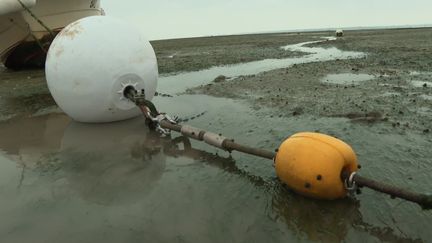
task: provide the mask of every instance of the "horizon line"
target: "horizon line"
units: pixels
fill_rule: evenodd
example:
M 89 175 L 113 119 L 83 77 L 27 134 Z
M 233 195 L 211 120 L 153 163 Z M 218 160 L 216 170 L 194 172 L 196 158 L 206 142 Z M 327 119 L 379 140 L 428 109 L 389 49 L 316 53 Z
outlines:
M 347 30 L 349 31 L 354 30 L 370 30 L 403 29 L 427 28 L 432 28 L 432 24 L 418 24 L 414 25 L 391 25 L 387 26 L 385 25 L 369 26 L 365 26 L 335 27 L 311 28 L 282 30 L 266 31 L 248 32 L 228 34 L 203 35 L 198 36 L 178 37 L 169 38 L 153 39 L 149 40 L 151 41 L 174 40 L 183 39 L 202 38 L 215 37 L 234 36 L 243 35 L 266 34 L 290 33 L 301 32 L 305 33 L 310 32 L 317 32 L 334 31 L 338 29 Z

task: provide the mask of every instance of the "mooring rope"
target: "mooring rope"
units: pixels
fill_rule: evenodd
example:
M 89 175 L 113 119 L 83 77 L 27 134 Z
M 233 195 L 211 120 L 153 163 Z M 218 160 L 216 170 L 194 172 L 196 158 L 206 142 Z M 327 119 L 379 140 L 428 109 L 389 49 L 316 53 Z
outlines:
M 34 39 L 37 44 L 44 53 L 47 53 L 47 49 L 45 48 L 43 44 L 34 34 L 29 25 L 28 24 L 28 28 L 30 36 Z
M 132 90 L 125 96 L 137 105 L 143 112 L 146 118 L 156 123 L 154 127 L 160 128 L 156 130 L 165 135 L 170 131 L 175 131 L 181 133 L 183 136 L 207 143 L 212 146 L 225 150 L 229 152 L 236 151 L 272 160 L 273 161 L 276 156 L 277 152 L 270 151 L 258 148 L 251 147 L 234 142 L 234 139 L 227 138 L 219 134 L 206 131 L 202 129 L 193 127 L 188 125 L 181 125 L 169 118 L 166 114 L 157 112 L 157 118 L 151 117 L 149 110 L 157 111 L 156 107 L 151 101 L 147 100 L 135 90 Z M 358 173 L 350 173 L 344 170 L 339 177 L 345 185 L 347 190 L 353 191 L 358 188 L 367 187 L 373 190 L 390 195 L 392 199 L 397 197 L 409 201 L 416 203 L 424 209 L 428 210 L 432 209 L 432 195 L 413 192 L 360 176 Z M 148 104 L 151 108 L 147 107 Z
M 201 141 L 203 141 L 210 145 L 223 149 L 230 152 L 234 150 L 259 157 L 273 160 L 276 156 L 276 152 L 268 151 L 263 149 L 255 148 L 236 143 L 231 139 L 197 128 L 185 125 L 174 124 L 171 122 L 163 119 L 160 123 L 161 128 L 172 130 L 180 133 L 185 136 Z M 356 173 L 348 174 L 342 173 L 341 178 L 344 183 L 351 186 L 355 185 L 358 187 L 366 187 L 390 195 L 392 199 L 399 198 L 416 203 L 424 209 L 428 210 L 432 209 L 432 195 L 413 192 L 370 179 L 361 176 Z M 209 136 L 205 135 L 209 133 Z
M 47 32 L 51 35 L 52 38 L 56 37 L 55 36 L 54 32 L 41 20 L 20 0 L 17 0 L 24 9 L 38 22 L 41 26 L 45 28 Z
M 176 119 L 178 123 L 190 121 L 198 118 L 206 114 L 208 112 L 206 111 L 202 112 L 188 117 L 185 117 Z

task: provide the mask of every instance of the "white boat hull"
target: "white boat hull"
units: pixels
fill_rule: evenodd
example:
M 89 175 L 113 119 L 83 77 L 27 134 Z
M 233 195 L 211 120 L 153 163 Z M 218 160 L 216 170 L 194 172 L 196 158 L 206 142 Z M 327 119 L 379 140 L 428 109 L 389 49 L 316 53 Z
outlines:
M 21 3 L 19 1 L 17 0 L 2 0 L 0 3 L 0 16 L 5 15 L 11 13 L 18 12 L 24 10 L 23 6 L 21 4 L 22 3 L 23 4 L 28 7 L 30 8 L 35 6 L 36 4 L 36 0 L 21 0 Z
M 45 61 L 46 53 L 52 38 L 48 31 L 27 11 L 21 7 L 12 4 L 17 0 L 5 0 L 0 6 L 0 11 L 3 15 L 0 14 L 0 60 L 5 66 L 13 68 L 20 68 L 20 66 L 43 66 Z M 100 6 L 100 0 L 37 0 L 35 6 L 31 0 L 21 1 L 28 6 L 32 6 L 30 9 L 32 13 L 50 29 L 55 33 L 57 33 L 68 24 L 84 17 L 99 15 L 103 15 L 103 11 Z M 40 43 L 48 45 L 41 48 Z

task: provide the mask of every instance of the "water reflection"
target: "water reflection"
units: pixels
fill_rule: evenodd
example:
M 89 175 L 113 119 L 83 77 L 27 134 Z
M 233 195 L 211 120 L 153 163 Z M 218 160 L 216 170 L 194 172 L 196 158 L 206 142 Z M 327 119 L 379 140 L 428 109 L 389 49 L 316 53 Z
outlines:
M 261 220 L 272 223 L 268 226 L 274 227 L 281 223 L 289 232 L 311 241 L 335 242 L 344 241 L 353 237 L 360 241 L 361 233 L 350 235 L 352 231 L 363 232 L 382 241 L 399 242 L 420 242 L 420 240 L 402 236 L 389 227 L 377 227 L 364 221 L 360 209 L 359 201 L 351 200 L 344 200 L 328 202 L 307 199 L 293 193 L 283 186 L 275 179 L 268 180 L 238 167 L 234 158 L 230 156 L 224 157 L 194 147 L 190 140 L 183 137 L 161 138 L 155 133 L 148 131 L 141 118 L 108 124 L 85 124 L 72 122 L 63 115 L 51 115 L 19 120 L 0 124 L 0 147 L 21 166 L 26 166 L 33 174 L 37 173 L 37 179 L 26 185 L 32 185 L 26 193 L 40 191 L 45 202 L 53 202 L 44 208 L 42 215 L 58 214 L 70 217 L 67 212 L 71 207 L 68 201 L 79 199 L 76 208 L 87 208 L 93 204 L 112 207 L 115 212 L 121 205 L 125 208 L 138 203 L 157 204 L 161 202 L 159 197 L 154 197 L 152 203 L 142 199 L 151 192 L 158 193 L 155 189 L 158 183 L 163 181 L 168 159 L 173 163 L 182 163 L 186 159 L 205 164 L 234 176 L 235 181 L 226 181 L 220 177 L 220 183 L 236 183 L 240 186 L 244 180 L 254 186 L 255 195 L 264 193 L 268 208 L 255 212 Z M 6 202 L 6 208 L 17 208 L 27 213 L 28 220 L 38 219 L 39 208 L 27 210 L 33 206 L 19 200 L 11 200 L 12 207 Z M 209 199 L 197 198 L 201 200 L 193 202 L 195 206 L 209 204 Z M 52 194 L 49 198 L 43 192 L 48 187 Z M 178 201 L 182 192 L 171 196 Z M 65 226 L 59 226 L 62 232 L 67 231 Z M 213 185 L 202 181 L 204 187 Z M 227 209 L 230 214 L 237 213 L 231 209 Z M 162 217 L 169 216 L 161 212 Z M 240 190 L 237 195 L 244 195 Z M 104 217 L 102 212 L 97 217 Z M 161 227 L 166 223 L 162 223 L 157 225 Z M 15 216 L 22 215 L 17 212 Z
M 139 118 L 126 121 L 106 124 L 87 124 L 75 122 L 71 122 L 64 134 L 59 155 L 60 166 L 70 185 L 75 190 L 86 200 L 95 203 L 110 205 L 135 202 L 139 198 L 151 191 L 154 185 L 161 177 L 165 169 L 165 155 L 161 150 L 158 134 L 149 133 L 143 119 Z
M 47 154 L 55 152 L 59 150 L 62 137 L 63 137 L 65 129 L 70 122 L 70 118 L 63 114 L 51 114 L 48 115 L 26 118 L 19 117 L 0 123 L 0 150 L 2 150 L 22 167 L 29 168 L 34 168 L 38 166 Z
M 51 114 L 42 116 L 27 118 L 16 118 L 0 124 L 0 149 L 11 159 L 16 162 L 21 172 L 20 178 L 17 186 L 19 188 L 26 182 L 26 170 L 37 171 L 43 175 L 50 174 L 54 188 L 52 192 L 55 199 L 60 200 L 78 194 L 85 200 L 100 204 L 109 205 L 131 202 L 151 191 L 152 186 L 161 176 L 165 168 L 165 156 L 160 151 L 159 137 L 149 132 L 142 118 L 133 119 L 128 121 L 105 124 L 87 124 L 74 122 L 63 114 Z M 137 153 L 145 152 L 145 156 L 137 157 Z M 38 179 L 47 179 L 45 176 Z

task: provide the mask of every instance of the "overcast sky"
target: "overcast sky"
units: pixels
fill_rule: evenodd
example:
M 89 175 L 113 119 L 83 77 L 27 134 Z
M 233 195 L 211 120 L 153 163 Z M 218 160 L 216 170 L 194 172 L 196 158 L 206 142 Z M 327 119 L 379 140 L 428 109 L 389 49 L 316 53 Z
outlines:
M 134 23 L 139 26 L 149 39 L 162 39 L 184 37 L 217 35 L 302 29 L 349 27 L 385 26 L 404 25 L 415 25 L 432 24 L 432 0 L 156 0 L 152 1 L 134 0 L 121 1 L 117 0 L 100 0 L 107 15 L 121 18 Z

